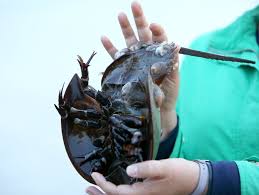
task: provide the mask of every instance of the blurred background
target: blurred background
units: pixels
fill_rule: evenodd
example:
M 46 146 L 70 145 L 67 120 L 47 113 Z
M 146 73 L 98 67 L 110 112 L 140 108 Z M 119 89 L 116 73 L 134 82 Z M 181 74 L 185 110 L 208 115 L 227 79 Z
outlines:
M 59 194 L 66 195 L 74 195 L 85 194 L 85 188 L 89 185 L 74 169 L 67 156 L 63 143 L 61 132 L 60 118 L 53 105 L 57 102 L 58 92 L 63 83 L 67 84 L 76 72 L 81 73 L 76 58 L 79 53 L 84 59 L 88 59 L 93 50 L 98 51 L 89 68 L 90 74 L 90 83 L 95 89 L 100 89 L 101 72 L 113 61 L 102 47 L 100 40 L 101 35 L 108 35 L 118 48 L 124 48 L 125 44 L 117 20 L 118 13 L 122 11 L 128 14 L 133 25 L 130 5 L 132 0 L 111 0 L 107 1 L 94 0 L 0 0 L 0 132 L 0 195 L 55 195 Z M 259 0 L 216 0 L 198 0 L 194 1 L 184 0 L 179 1 L 173 0 L 161 0 L 157 1 L 139 0 L 143 6 L 148 22 L 157 22 L 164 26 L 170 40 L 187 47 L 194 38 L 201 34 L 226 25 L 247 10 L 259 4 Z

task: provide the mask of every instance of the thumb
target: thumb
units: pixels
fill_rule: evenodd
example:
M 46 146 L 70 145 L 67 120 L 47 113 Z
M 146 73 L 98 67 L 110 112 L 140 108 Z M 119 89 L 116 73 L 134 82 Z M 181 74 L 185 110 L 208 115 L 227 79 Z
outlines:
M 104 193 L 100 191 L 97 187 L 93 186 L 91 186 L 86 189 L 86 193 L 88 193 L 90 195 L 104 195 Z
M 128 166 L 126 170 L 128 175 L 135 178 L 152 178 L 156 177 L 160 178 L 164 177 L 166 172 L 166 168 L 162 162 L 161 161 L 153 160 L 149 160 L 151 161 L 146 161 Z

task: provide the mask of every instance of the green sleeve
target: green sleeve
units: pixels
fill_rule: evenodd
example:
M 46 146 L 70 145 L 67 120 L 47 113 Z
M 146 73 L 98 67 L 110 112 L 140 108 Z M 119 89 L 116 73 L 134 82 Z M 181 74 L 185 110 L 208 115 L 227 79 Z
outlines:
M 236 161 L 236 163 L 238 167 L 240 176 L 241 190 L 241 195 L 252 195 L 259 194 L 259 165 L 251 162 L 243 161 Z

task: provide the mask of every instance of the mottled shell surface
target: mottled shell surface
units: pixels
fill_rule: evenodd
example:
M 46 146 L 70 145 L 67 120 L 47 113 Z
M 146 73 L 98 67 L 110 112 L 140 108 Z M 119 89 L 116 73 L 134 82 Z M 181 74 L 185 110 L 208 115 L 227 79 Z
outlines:
M 151 44 L 144 44 L 139 48 L 135 50 L 127 50 L 120 52 L 125 54 L 115 60 L 112 64 L 108 66 L 104 73 L 102 80 L 102 86 L 113 84 L 117 84 L 123 85 L 129 82 L 142 82 L 147 80 L 147 76 L 151 66 L 158 62 L 162 62 L 168 64 L 173 65 L 173 61 L 175 60 L 175 54 L 174 52 L 176 48 L 174 44 L 166 44 L 167 51 L 163 50 L 164 49 L 160 47 L 165 47 L 165 44 L 161 45 L 160 43 L 155 43 Z M 162 78 L 157 78 L 152 75 L 152 77 L 156 82 L 160 82 L 157 80 Z

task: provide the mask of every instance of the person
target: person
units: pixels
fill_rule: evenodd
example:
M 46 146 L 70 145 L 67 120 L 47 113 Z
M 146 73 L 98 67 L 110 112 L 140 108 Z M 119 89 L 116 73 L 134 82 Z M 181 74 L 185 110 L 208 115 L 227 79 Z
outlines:
M 259 62 L 259 5 L 244 14 L 231 24 L 225 28 L 203 35 L 192 43 L 191 48 L 204 51 L 234 56 L 254 60 L 256 64 L 247 64 L 210 60 L 192 57 L 186 57 L 181 66 L 180 77 L 177 70 L 166 76 L 160 87 L 165 94 L 165 97 L 160 108 L 161 114 L 161 122 L 164 139 L 160 145 L 157 160 L 146 161 L 132 165 L 127 168 L 127 174 L 132 177 L 143 178 L 145 181 L 129 185 L 121 185 L 117 186 L 109 182 L 99 173 L 93 173 L 92 176 L 98 186 L 102 189 L 104 193 L 93 186 L 88 187 L 87 191 L 90 195 L 105 194 L 134 194 L 138 195 L 153 194 L 232 194 L 259 194 L 259 166 L 255 163 L 259 161 Z M 139 3 L 133 1 L 132 8 L 138 34 L 138 40 L 124 12 L 118 15 L 118 19 L 128 48 L 139 41 L 144 42 L 163 42 L 168 40 L 163 28 L 157 24 L 148 25 Z M 102 37 L 101 41 L 109 54 L 113 57 L 117 51 L 115 47 L 107 37 Z M 193 161 L 198 159 L 206 159 L 209 161 Z M 181 84 L 179 88 L 179 78 Z

